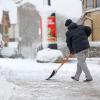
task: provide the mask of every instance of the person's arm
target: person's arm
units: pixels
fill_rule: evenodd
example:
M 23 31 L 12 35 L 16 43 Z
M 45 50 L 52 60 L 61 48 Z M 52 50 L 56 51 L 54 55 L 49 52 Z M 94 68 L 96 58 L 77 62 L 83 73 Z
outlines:
M 70 52 L 70 54 L 74 53 L 74 51 L 72 47 L 72 37 L 68 36 L 66 32 L 66 38 L 67 36 L 66 41 L 66 42 Z
M 85 30 L 87 36 L 89 37 L 92 31 L 92 29 L 88 26 L 84 26 L 84 30 Z

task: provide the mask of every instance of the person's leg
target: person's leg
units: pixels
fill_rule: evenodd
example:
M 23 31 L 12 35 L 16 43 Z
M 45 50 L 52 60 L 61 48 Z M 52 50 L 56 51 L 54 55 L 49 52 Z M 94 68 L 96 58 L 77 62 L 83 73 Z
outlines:
M 75 75 L 75 79 L 79 80 L 80 76 L 82 72 L 81 66 L 77 63 L 77 69 Z
M 78 53 L 77 56 L 79 66 L 81 66 L 81 68 L 85 74 L 87 80 L 92 80 L 92 77 L 89 70 L 85 61 L 87 56 L 88 56 L 88 49 L 84 50 Z
M 79 81 L 80 76 L 82 72 L 81 66 L 77 63 L 77 69 L 74 77 L 73 75 L 71 78 L 77 81 Z

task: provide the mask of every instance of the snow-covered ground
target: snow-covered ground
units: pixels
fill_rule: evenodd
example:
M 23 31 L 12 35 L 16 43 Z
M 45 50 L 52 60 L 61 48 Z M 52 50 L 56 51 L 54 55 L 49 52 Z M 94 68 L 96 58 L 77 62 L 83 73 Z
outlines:
M 31 59 L 14 59 L 4 58 L 0 58 L 0 100 L 74 100 L 99 100 L 100 98 L 100 58 L 89 58 L 87 59 L 87 63 L 93 77 L 93 82 L 88 83 L 84 83 L 83 81 L 85 78 L 83 73 L 82 75 L 79 82 L 74 81 L 69 77 L 73 75 L 74 75 L 76 68 L 76 59 L 70 58 L 68 63 L 65 63 L 62 67 L 52 79 L 48 81 L 46 80 L 45 79 L 50 75 L 52 71 L 58 67 L 59 67 L 60 63 L 37 63 L 35 60 Z

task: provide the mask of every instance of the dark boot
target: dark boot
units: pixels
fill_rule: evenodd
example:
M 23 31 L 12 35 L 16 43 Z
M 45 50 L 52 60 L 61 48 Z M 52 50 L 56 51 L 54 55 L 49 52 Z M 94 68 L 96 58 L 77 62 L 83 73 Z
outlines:
M 89 82 L 94 80 L 92 79 L 88 79 L 84 80 L 84 82 Z
M 76 79 L 73 75 L 71 78 L 76 81 L 78 81 L 80 80 Z

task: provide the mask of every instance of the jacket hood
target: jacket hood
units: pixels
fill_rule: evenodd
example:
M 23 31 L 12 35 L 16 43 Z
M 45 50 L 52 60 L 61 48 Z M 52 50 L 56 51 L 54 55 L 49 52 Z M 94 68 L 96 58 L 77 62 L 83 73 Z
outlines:
M 68 27 L 69 30 L 77 28 L 77 24 L 75 23 L 71 23 Z

